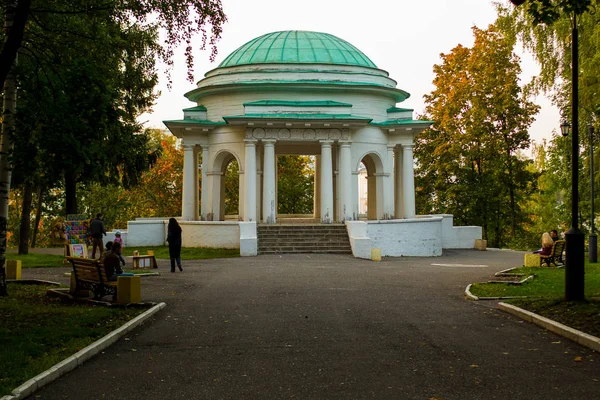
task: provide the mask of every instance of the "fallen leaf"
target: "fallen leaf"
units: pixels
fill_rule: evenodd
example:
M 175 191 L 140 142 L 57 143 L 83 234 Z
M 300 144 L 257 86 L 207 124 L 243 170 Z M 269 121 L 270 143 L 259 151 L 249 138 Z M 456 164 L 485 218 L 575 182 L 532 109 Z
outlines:
M 578 356 L 574 358 L 574 361 L 579 362 L 583 361 L 582 360 L 582 357 L 580 356 Z

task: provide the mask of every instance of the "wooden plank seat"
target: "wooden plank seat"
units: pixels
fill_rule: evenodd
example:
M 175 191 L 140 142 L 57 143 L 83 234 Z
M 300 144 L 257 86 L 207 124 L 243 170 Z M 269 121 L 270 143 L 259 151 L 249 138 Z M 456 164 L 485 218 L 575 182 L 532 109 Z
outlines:
M 117 281 L 110 281 L 107 279 L 104 267 L 99 260 L 76 257 L 65 257 L 72 264 L 76 285 L 76 291 L 83 290 L 88 290 L 92 291 L 94 295 L 94 299 L 100 299 L 109 294 L 113 294 L 113 300 L 116 300 L 117 294 Z
M 556 266 L 564 264 L 563 258 L 563 254 L 565 247 L 565 240 L 558 240 L 553 243 L 553 246 L 550 255 L 540 255 L 540 268 L 545 264 L 549 267 L 553 264 L 557 265 Z

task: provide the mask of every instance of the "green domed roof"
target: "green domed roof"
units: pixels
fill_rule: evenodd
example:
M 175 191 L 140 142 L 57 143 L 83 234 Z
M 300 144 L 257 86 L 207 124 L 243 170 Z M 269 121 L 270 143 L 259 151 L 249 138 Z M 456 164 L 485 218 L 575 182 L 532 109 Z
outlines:
M 330 34 L 306 31 L 282 31 L 265 34 L 246 43 L 229 55 L 218 67 L 226 67 L 253 64 L 280 63 L 293 64 L 297 63 L 308 64 L 338 64 L 377 68 L 375 64 L 364 54 L 348 42 Z

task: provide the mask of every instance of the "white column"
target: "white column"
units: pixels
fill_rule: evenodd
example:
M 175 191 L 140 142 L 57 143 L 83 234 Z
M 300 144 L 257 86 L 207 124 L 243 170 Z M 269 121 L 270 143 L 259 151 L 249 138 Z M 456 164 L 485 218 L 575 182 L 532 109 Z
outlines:
M 194 165 L 194 176 L 195 188 L 194 195 L 195 193 L 194 200 L 194 204 L 193 208 L 194 212 L 194 220 L 199 220 L 200 204 L 200 200 L 199 179 L 199 173 L 198 168 L 199 170 L 198 156 L 199 150 L 198 146 L 194 146 L 194 155 L 193 159 Z
M 256 196 L 256 141 L 245 141 L 245 166 L 244 170 L 245 184 L 245 206 L 244 221 L 256 221 L 256 209 L 257 205 Z
M 193 170 L 196 166 L 196 162 L 194 162 L 194 156 L 195 154 L 193 145 L 189 145 L 183 144 L 184 154 L 183 176 L 182 199 L 182 218 L 187 221 L 194 220 L 196 212 L 194 209 L 197 187 L 197 182 L 194 181 L 198 174 Z
M 321 212 L 320 213 L 321 205 L 321 196 L 320 189 L 321 175 L 320 177 L 321 169 L 321 159 L 320 155 L 315 155 L 314 185 L 313 206 L 314 207 L 313 214 L 313 218 L 320 218 Z
M 211 193 L 209 193 L 208 164 L 209 162 L 208 157 L 209 151 L 209 147 L 205 145 L 206 146 L 202 146 L 202 157 L 201 174 L 202 178 L 201 183 L 201 212 L 200 219 L 204 221 L 208 220 L 207 216 L 210 212 L 209 208 L 210 208 Z
M 388 144 L 387 149 L 387 154 L 386 161 L 384 165 L 384 171 L 385 175 L 383 178 L 383 193 L 384 201 L 383 208 L 384 212 L 383 219 L 394 219 L 394 205 L 395 207 L 394 197 L 394 146 Z
M 414 178 L 413 155 L 413 150 L 414 144 L 403 145 L 403 184 L 404 206 L 404 218 L 414 218 L 416 213 L 415 210 L 415 197 Z
M 332 148 L 331 148 L 333 141 L 329 140 L 322 140 L 321 143 L 321 188 L 321 223 L 333 223 L 333 209 L 334 205 L 333 190 L 333 179 L 332 156 Z
M 263 140 L 264 151 L 263 166 L 263 222 L 266 223 L 272 224 L 276 222 L 276 200 L 275 193 L 276 195 L 275 153 L 274 146 L 276 141 L 272 140 Z
M 337 182 L 340 192 L 340 211 L 339 218 L 340 222 L 352 219 L 353 207 L 352 185 L 351 160 L 351 144 L 348 142 L 340 142 L 340 150 L 339 154 L 340 158 L 339 163 L 339 172 Z
M 402 151 L 395 151 L 394 169 L 395 173 L 395 218 L 399 219 L 404 218 L 404 214 L 403 185 L 402 173 L 403 163 L 403 155 Z

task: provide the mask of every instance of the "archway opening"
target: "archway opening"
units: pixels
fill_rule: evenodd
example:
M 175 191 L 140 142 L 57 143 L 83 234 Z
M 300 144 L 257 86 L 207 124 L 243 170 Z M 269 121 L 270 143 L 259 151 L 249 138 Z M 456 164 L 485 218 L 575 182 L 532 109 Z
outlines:
M 239 165 L 237 161 L 233 156 L 228 161 L 224 169 L 222 190 L 223 188 L 222 196 L 224 215 L 222 220 L 239 220 L 240 216 L 240 204 L 239 200 L 240 186 Z
M 368 220 L 376 220 L 381 218 L 383 209 L 383 198 L 381 176 L 382 166 L 380 158 L 375 154 L 367 154 L 361 160 L 359 166 L 358 198 L 359 210 L 359 216 Z M 361 206 L 363 207 L 361 212 Z
M 312 219 L 314 214 L 314 193 L 315 161 L 314 156 L 302 155 L 277 155 L 277 210 L 278 220 L 291 219 L 297 220 L 304 219 Z

